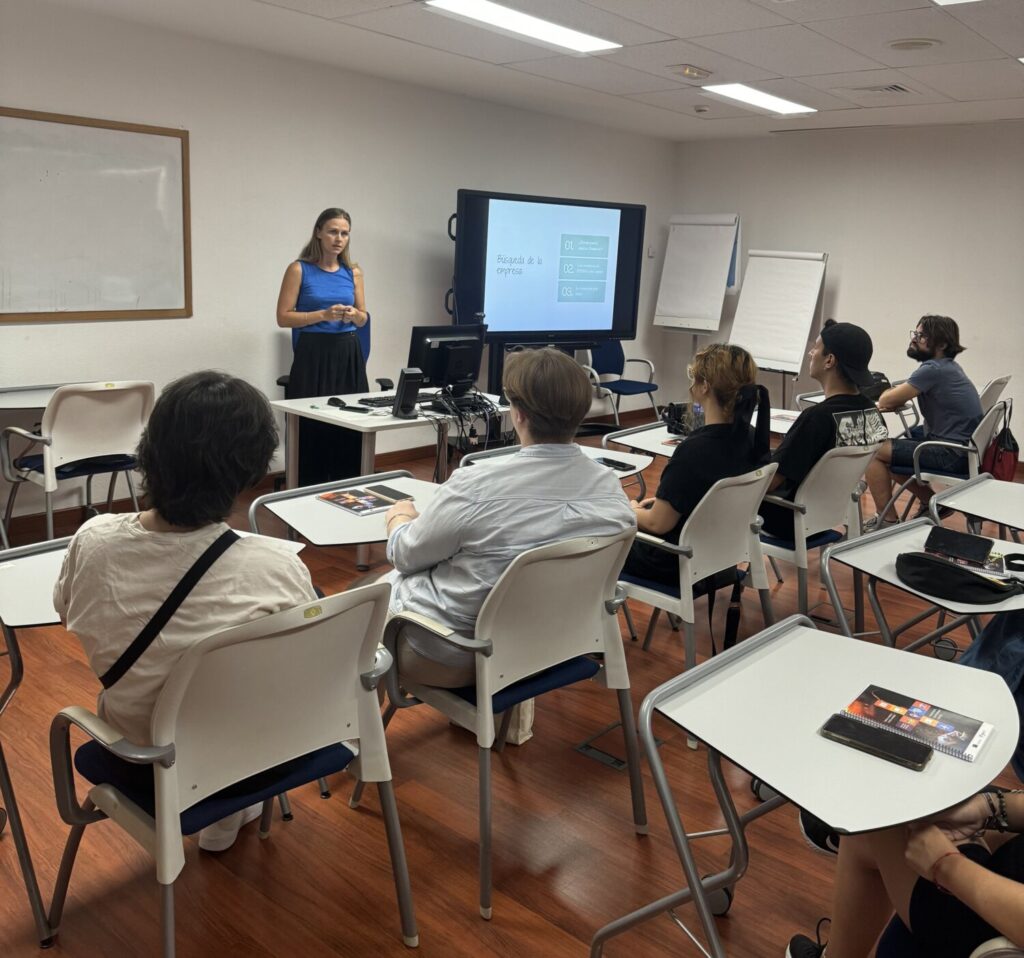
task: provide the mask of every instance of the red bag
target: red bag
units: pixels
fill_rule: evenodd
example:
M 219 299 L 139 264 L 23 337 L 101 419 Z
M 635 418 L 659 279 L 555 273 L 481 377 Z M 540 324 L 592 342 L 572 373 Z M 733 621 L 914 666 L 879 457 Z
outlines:
M 990 474 L 997 479 L 1005 481 L 1014 481 L 1019 460 L 1019 447 L 1009 428 L 1010 410 L 1007 407 L 1003 426 L 990 443 L 982 458 L 981 471 Z

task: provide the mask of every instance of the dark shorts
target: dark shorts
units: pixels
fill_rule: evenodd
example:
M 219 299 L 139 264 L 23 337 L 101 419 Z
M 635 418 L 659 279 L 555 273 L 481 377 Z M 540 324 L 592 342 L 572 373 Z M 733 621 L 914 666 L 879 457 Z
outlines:
M 967 958 L 981 944 L 1000 935 L 997 931 L 958 899 L 941 891 L 929 881 L 920 878 L 913 888 L 909 909 L 909 914 L 916 954 L 947 958 Z M 978 844 L 959 846 L 962 853 L 995 873 L 1020 881 L 1024 878 L 1024 837 L 1017 837 L 991 853 L 984 847 Z
M 929 447 L 922 452 L 919 465 L 923 470 L 953 473 L 966 475 L 968 471 L 968 461 L 966 455 L 959 454 L 954 450 L 942 447 Z M 893 466 L 912 470 L 914 465 L 913 460 L 914 450 L 925 438 L 922 427 L 915 427 L 911 432 L 911 438 L 891 440 Z

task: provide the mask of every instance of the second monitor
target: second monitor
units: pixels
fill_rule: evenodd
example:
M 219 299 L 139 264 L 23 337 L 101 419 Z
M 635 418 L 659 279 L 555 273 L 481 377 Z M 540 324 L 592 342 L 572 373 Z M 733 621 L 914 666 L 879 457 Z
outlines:
M 408 366 L 420 369 L 423 375 L 422 388 L 435 388 L 446 389 L 455 397 L 463 396 L 475 383 L 479 375 L 486 330 L 486 324 L 469 324 L 449 327 L 427 326 L 416 326 L 412 328 Z

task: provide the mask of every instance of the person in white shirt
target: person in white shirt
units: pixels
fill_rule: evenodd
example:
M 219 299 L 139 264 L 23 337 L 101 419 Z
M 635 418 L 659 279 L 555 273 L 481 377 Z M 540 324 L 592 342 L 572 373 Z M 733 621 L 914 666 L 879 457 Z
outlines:
M 198 558 L 229 528 L 224 521 L 239 494 L 264 477 L 277 444 L 277 431 L 267 399 L 250 384 L 217 371 L 190 374 L 170 384 L 161 394 L 142 437 L 137 455 L 150 508 L 140 513 L 100 515 L 83 524 L 72 540 L 54 591 L 54 604 L 64 624 L 80 641 L 96 676 L 105 676 Z M 98 714 L 136 744 L 151 745 L 150 723 L 155 704 L 169 674 L 190 645 L 220 630 L 299 605 L 316 597 L 307 569 L 294 553 L 272 540 L 256 536 L 235 542 L 211 566 L 147 649 L 122 676 L 99 694 Z M 231 846 L 248 810 L 202 831 L 199 846 L 214 852 Z
M 457 470 L 420 515 L 411 501 L 398 502 L 386 513 L 388 558 L 396 569 L 389 577 L 393 587 L 391 612 L 409 611 L 424 614 L 464 634 L 472 634 L 480 608 L 494 584 L 516 556 L 529 549 L 574 537 L 615 534 L 636 525 L 633 511 L 614 472 L 586 457 L 573 440 L 578 426 L 590 408 L 592 389 L 584 370 L 564 353 L 550 347 L 511 354 L 506 362 L 503 380 L 513 426 L 523 448 L 516 454 Z M 399 673 L 423 684 L 451 688 L 474 684 L 474 656 L 422 633 L 401 639 L 398 650 Z

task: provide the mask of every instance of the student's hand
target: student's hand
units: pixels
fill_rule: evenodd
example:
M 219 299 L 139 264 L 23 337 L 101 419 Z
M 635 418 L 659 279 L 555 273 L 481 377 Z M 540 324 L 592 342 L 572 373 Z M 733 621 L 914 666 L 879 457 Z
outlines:
M 910 868 L 929 881 L 933 880 L 934 867 L 938 860 L 948 853 L 957 851 L 956 846 L 937 826 L 930 824 L 911 824 L 909 827 L 908 840 L 905 852 L 905 859 Z
M 328 320 L 345 320 L 349 319 L 354 311 L 354 307 L 348 305 L 336 304 L 329 307 L 324 311 Z
M 991 808 L 983 795 L 978 794 L 954 807 L 929 817 L 927 821 L 935 825 L 953 842 L 966 841 L 982 830 L 985 821 L 991 813 Z
M 643 500 L 630 500 L 630 504 L 634 511 L 645 510 L 649 509 L 655 504 L 655 497 L 650 497 Z
M 396 503 L 386 512 L 385 517 L 386 526 L 390 527 L 391 521 L 400 517 L 409 520 L 417 518 L 419 514 L 412 502 L 408 500 L 404 500 Z

